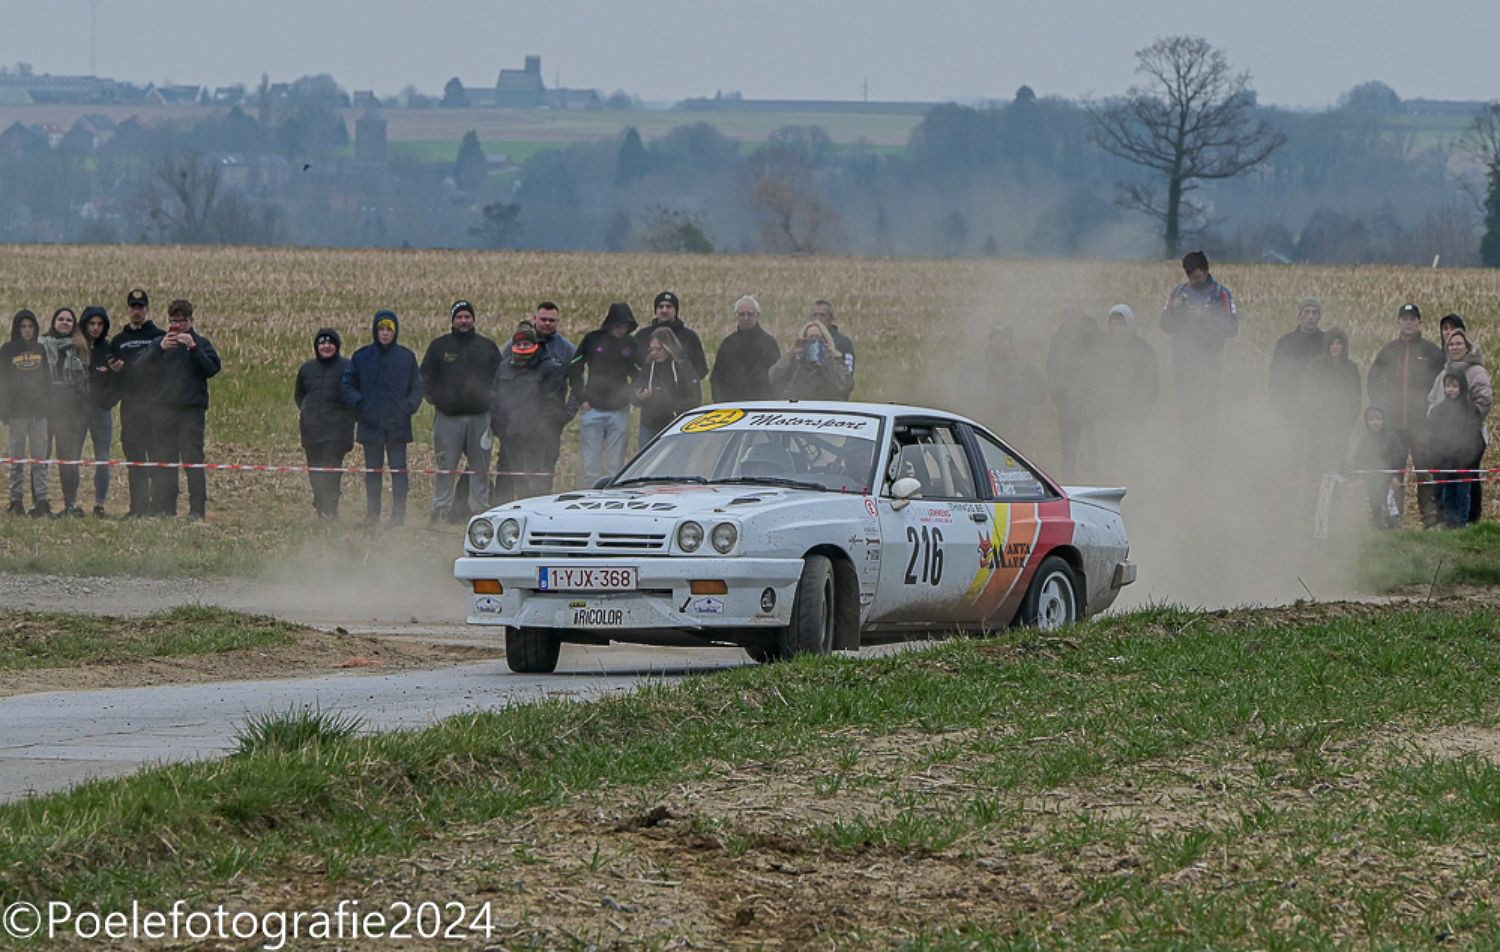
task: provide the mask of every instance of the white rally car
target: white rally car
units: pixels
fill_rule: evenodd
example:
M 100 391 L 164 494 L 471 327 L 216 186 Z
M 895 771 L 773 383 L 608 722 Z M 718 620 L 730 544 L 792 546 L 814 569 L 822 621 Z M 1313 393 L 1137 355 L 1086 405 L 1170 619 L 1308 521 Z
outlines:
M 616 641 L 661 645 L 740 645 L 759 661 L 859 647 L 876 641 L 1025 623 L 1053 629 L 1108 607 L 1135 576 L 1120 510 L 1124 489 L 1062 488 L 981 426 L 958 415 L 916 407 L 852 403 L 765 402 L 703 407 L 677 418 L 602 488 L 530 498 L 497 507 L 471 520 L 454 576 L 471 589 L 469 623 L 505 627 L 508 665 L 517 672 L 553 672 L 562 642 L 601 644 Z

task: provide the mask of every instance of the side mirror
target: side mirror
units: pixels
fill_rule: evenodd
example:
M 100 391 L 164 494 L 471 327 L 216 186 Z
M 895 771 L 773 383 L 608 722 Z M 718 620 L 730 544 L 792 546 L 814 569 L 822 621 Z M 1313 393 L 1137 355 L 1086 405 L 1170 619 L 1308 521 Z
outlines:
M 891 484 L 891 494 L 893 498 L 891 505 L 894 511 L 899 511 L 907 506 L 912 498 L 917 496 L 921 492 L 922 485 L 919 480 L 912 477 L 903 477 Z

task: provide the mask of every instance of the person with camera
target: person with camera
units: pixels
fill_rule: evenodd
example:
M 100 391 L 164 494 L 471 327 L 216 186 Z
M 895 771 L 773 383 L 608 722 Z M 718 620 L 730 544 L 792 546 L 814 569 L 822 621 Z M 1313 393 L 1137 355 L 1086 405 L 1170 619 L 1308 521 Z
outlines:
M 156 381 L 156 393 L 150 405 L 150 426 L 154 447 L 151 454 L 154 461 L 175 464 L 202 464 L 205 460 L 206 413 L 209 406 L 208 379 L 220 372 L 222 363 L 211 341 L 194 330 L 194 308 L 190 300 L 176 299 L 168 306 L 169 324 L 167 332 L 151 343 L 139 366 Z M 177 465 L 150 469 L 150 515 L 176 516 L 180 482 Z M 200 466 L 186 468 L 190 520 L 202 520 L 206 514 L 206 470 Z
M 119 375 L 121 445 L 126 459 L 130 463 L 151 462 L 154 443 L 151 427 L 151 406 L 156 390 L 154 377 L 137 366 L 155 341 L 167 333 L 149 319 L 149 296 L 144 289 L 130 291 L 126 301 L 128 325 L 114 337 L 111 346 L 112 356 L 107 365 L 111 372 Z M 127 518 L 151 515 L 151 485 L 149 468 L 131 465 L 127 470 L 129 501 Z
M 809 321 L 804 327 L 799 338 L 771 370 L 769 375 L 772 388 L 779 399 L 816 400 L 846 400 L 852 391 L 853 381 L 842 353 L 837 349 L 827 327 L 819 321 Z

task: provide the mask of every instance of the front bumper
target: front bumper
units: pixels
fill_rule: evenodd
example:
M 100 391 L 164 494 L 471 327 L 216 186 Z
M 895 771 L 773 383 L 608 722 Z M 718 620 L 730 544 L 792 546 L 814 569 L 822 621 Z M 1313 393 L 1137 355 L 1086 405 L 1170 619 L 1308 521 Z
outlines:
M 537 589 L 538 568 L 568 564 L 568 559 L 523 557 L 461 557 L 455 561 L 454 577 L 470 589 L 468 624 L 600 631 L 654 629 L 701 631 L 730 628 L 786 626 L 790 622 L 793 600 L 804 563 L 799 559 L 710 558 L 603 558 L 586 560 L 586 564 L 637 568 L 638 589 L 620 592 L 545 592 Z M 689 587 L 692 580 L 723 580 L 727 586 L 726 595 L 694 595 Z M 476 580 L 498 581 L 504 590 L 498 595 L 474 594 L 471 585 Z

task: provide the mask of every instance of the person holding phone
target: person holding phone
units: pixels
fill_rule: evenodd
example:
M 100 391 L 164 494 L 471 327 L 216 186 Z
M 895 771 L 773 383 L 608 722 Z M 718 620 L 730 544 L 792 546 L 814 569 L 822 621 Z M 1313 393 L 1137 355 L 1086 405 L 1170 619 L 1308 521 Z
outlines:
M 211 341 L 194 330 L 194 307 L 189 300 L 177 299 L 169 305 L 169 330 L 151 344 L 139 367 L 157 380 L 156 395 L 150 406 L 154 460 L 167 463 L 200 464 L 205 461 L 206 412 L 209 406 L 208 380 L 219 373 L 223 365 Z M 180 483 L 177 465 L 150 470 L 151 513 L 175 517 Z M 190 520 L 202 520 L 206 515 L 206 471 L 201 467 L 186 468 Z
M 141 288 L 130 291 L 126 302 L 128 325 L 116 335 L 111 344 L 112 358 L 108 363 L 109 370 L 119 376 L 121 444 L 126 460 L 135 463 L 152 461 L 151 403 L 155 394 L 155 379 L 148 373 L 141 372 L 137 366 L 154 342 L 167 333 L 149 319 L 149 294 Z M 133 466 L 127 469 L 129 496 L 128 518 L 152 515 L 150 495 L 151 485 L 149 468 Z
M 779 399 L 818 400 L 846 400 L 852 391 L 853 381 L 842 353 L 835 345 L 827 327 L 819 321 L 809 321 L 804 327 L 799 338 L 771 370 L 769 375 L 772 388 Z

